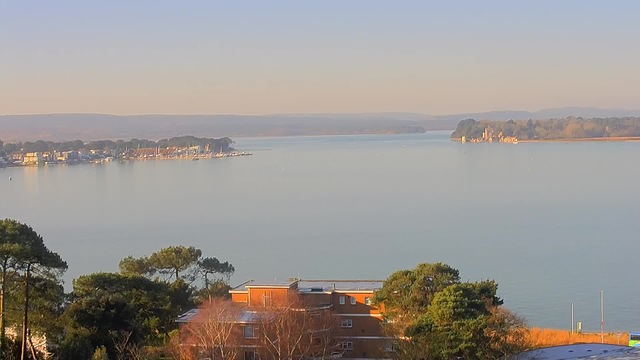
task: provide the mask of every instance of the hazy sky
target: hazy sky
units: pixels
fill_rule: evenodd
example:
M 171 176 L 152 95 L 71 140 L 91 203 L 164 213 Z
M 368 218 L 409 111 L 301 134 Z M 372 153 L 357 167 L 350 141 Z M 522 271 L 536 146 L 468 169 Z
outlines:
M 257 114 L 287 112 L 354 112 L 407 111 L 437 114 L 506 109 L 536 110 L 545 107 L 578 106 L 640 108 L 640 1 L 375 1 L 371 0 L 265 1 L 66 1 L 0 1 L 0 114 L 15 114 L 59 112 L 221 114 Z

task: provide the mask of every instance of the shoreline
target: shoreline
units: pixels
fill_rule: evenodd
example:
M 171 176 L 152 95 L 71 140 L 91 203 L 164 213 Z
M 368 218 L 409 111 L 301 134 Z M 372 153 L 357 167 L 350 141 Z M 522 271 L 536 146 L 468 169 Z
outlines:
M 572 142 L 640 142 L 640 136 L 636 137 L 613 137 L 591 138 L 586 138 L 564 139 L 549 139 L 527 140 L 519 140 L 518 143 L 539 143 Z M 450 138 L 451 142 L 452 141 L 462 142 L 460 138 Z M 466 141 L 469 143 L 473 143 L 474 142 Z M 486 142 L 488 143 L 488 141 L 483 141 L 483 143 Z M 499 142 L 493 142 L 496 143 L 501 143 Z
M 168 156 L 146 157 L 131 157 L 118 159 L 106 160 L 102 159 L 102 161 L 98 160 L 77 161 L 69 162 L 49 162 L 34 164 L 12 163 L 4 163 L 0 164 L 0 169 L 6 168 L 19 167 L 23 168 L 28 167 L 36 168 L 54 166 L 62 166 L 66 165 L 71 166 L 92 164 L 93 165 L 100 165 L 117 162 L 122 163 L 132 161 L 149 161 L 172 160 L 183 160 L 217 159 L 227 158 L 244 157 L 254 155 L 251 153 L 247 152 L 224 153 L 223 155 L 215 154 L 204 154 L 197 156 Z
M 564 139 L 555 139 L 533 140 L 522 140 L 518 142 L 527 143 L 550 142 L 640 142 L 640 136 L 637 137 L 613 137 L 591 138 Z

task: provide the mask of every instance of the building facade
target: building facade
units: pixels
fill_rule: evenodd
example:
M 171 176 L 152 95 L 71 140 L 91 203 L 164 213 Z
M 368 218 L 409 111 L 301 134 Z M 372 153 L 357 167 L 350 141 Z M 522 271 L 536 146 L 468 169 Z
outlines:
M 350 280 L 311 280 L 291 279 L 286 281 L 276 281 L 270 282 L 248 281 L 230 290 L 232 301 L 241 305 L 247 309 L 269 308 L 284 303 L 293 295 L 299 298 L 307 308 L 316 311 L 329 311 L 335 321 L 336 332 L 334 341 L 338 344 L 332 356 L 348 359 L 364 359 L 385 358 L 385 350 L 390 342 L 383 334 L 381 326 L 383 320 L 381 308 L 373 305 L 374 292 L 382 287 L 383 280 L 370 281 Z M 244 338 L 243 346 L 247 346 L 237 360 L 255 360 L 259 352 L 252 347 L 259 346 L 256 340 L 259 336 L 259 325 L 253 322 L 249 311 L 238 323 Z M 181 317 L 178 322 L 187 322 L 194 317 L 196 313 L 190 312 Z
M 43 163 L 44 159 L 42 153 L 38 152 L 34 152 L 32 153 L 26 153 L 23 158 L 23 162 L 22 160 L 23 165 L 38 165 Z

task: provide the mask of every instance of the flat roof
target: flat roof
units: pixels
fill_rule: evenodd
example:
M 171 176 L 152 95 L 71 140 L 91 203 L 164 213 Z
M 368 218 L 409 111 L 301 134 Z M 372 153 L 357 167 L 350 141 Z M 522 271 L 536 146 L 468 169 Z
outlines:
M 245 310 L 241 312 L 238 318 L 229 321 L 236 323 L 254 323 L 258 321 L 258 314 L 254 311 Z M 195 320 L 199 312 L 199 309 L 192 309 L 178 317 L 176 320 L 177 323 L 185 323 L 190 322 Z
M 635 360 L 640 359 L 640 349 L 621 345 L 593 343 L 587 344 L 578 344 L 558 346 L 531 350 L 509 358 L 509 359 L 528 360 L 561 360 L 584 359 L 595 359 L 602 360 L 606 359 L 617 360 Z
M 195 317 L 196 317 L 198 313 L 198 309 L 192 309 L 181 315 L 176 319 L 176 322 L 181 323 L 185 323 L 190 321 Z
M 347 292 L 351 291 L 356 292 L 361 291 L 366 292 L 379 290 L 383 284 L 384 280 L 325 280 L 301 279 L 300 280 L 272 281 L 262 281 L 250 280 L 238 285 L 230 290 L 230 293 L 247 292 L 249 288 L 263 287 L 267 288 L 271 287 L 276 288 L 288 288 L 297 283 L 299 291 L 304 293 L 309 292 L 330 292 L 334 291 L 343 292 Z
M 268 281 L 264 281 L 248 280 L 243 283 L 238 285 L 234 287 L 230 290 L 231 293 L 236 292 L 247 292 L 248 288 L 257 287 L 263 287 L 284 288 L 289 288 L 298 281 L 296 280 L 290 280 L 280 281 L 276 280 Z
M 335 291 L 374 291 L 382 288 L 383 280 L 300 280 L 298 284 L 298 288 L 300 292 L 305 292 L 322 291 L 326 292 Z
M 298 281 L 296 280 L 292 281 L 252 281 L 246 284 L 245 287 L 290 287 Z

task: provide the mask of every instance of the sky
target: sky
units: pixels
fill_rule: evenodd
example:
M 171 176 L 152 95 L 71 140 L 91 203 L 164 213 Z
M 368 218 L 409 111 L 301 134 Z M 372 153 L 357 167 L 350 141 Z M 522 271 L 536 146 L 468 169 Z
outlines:
M 372 0 L 264 1 L 129 1 L 6 1 L 0 1 L 0 114 L 66 113 L 75 112 L 122 114 L 245 114 L 398 111 L 443 114 L 513 109 L 533 111 L 544 108 L 570 106 L 640 109 L 640 1 L 543 1 L 380 1 Z

